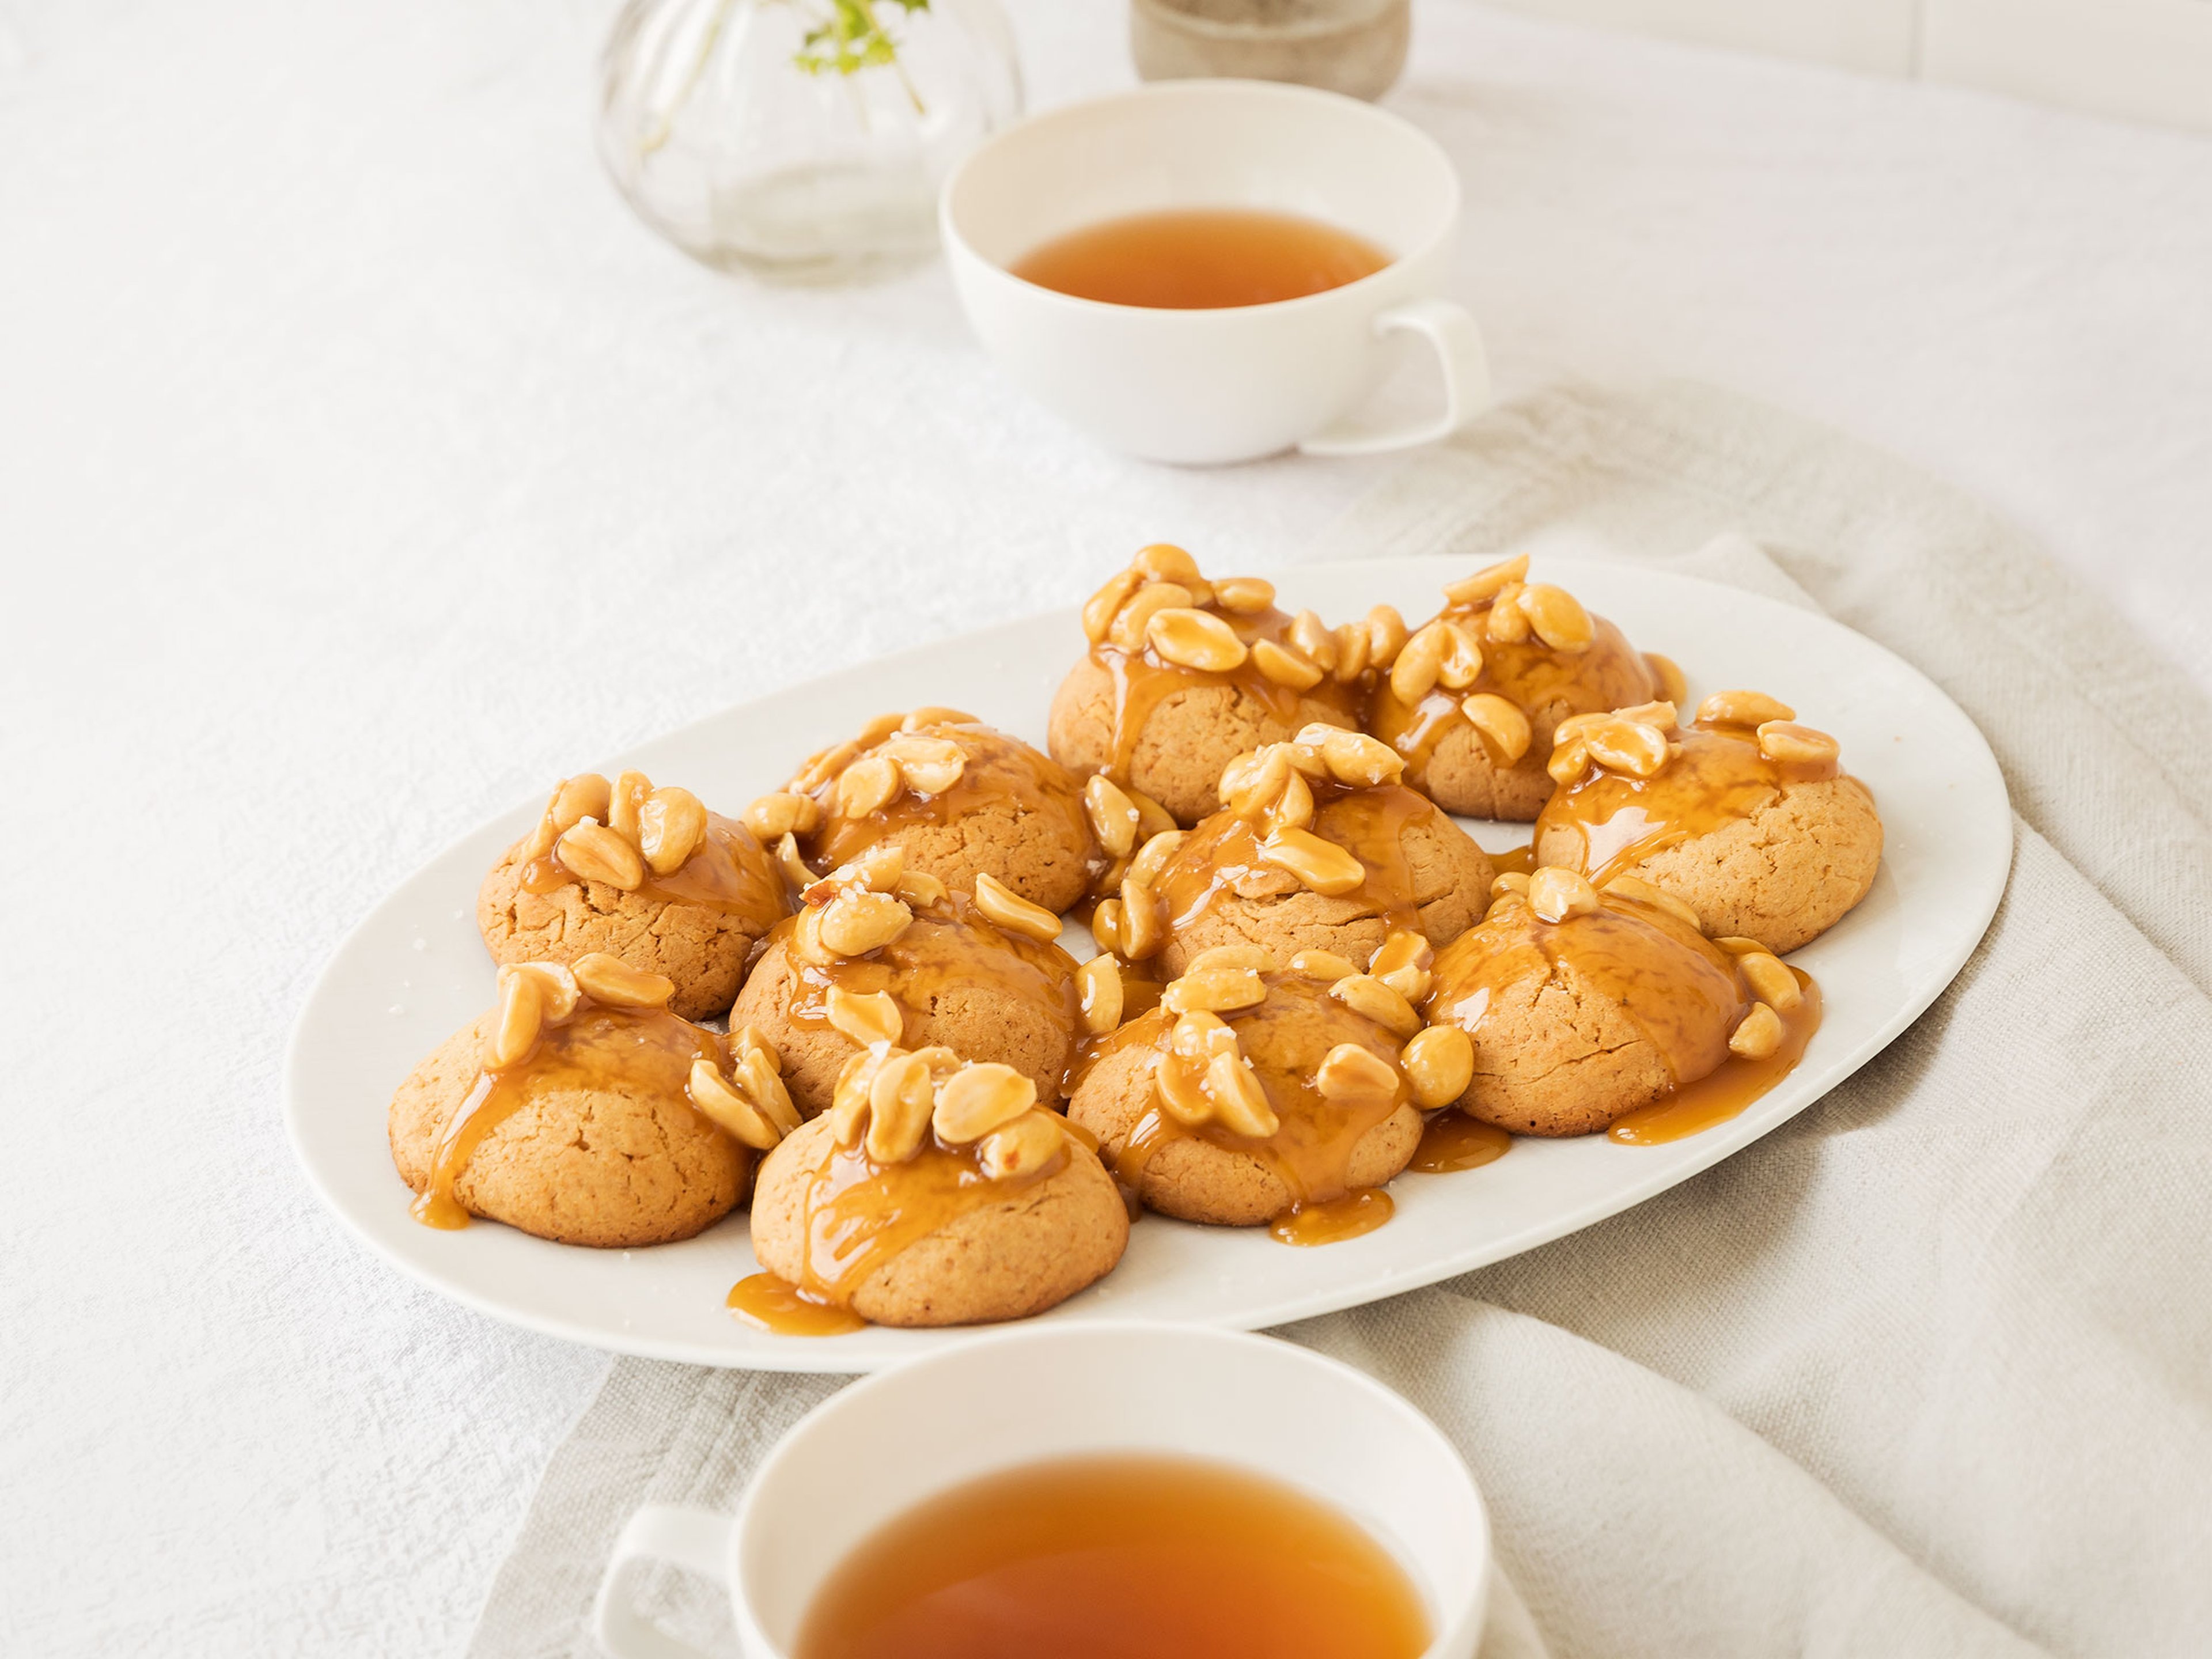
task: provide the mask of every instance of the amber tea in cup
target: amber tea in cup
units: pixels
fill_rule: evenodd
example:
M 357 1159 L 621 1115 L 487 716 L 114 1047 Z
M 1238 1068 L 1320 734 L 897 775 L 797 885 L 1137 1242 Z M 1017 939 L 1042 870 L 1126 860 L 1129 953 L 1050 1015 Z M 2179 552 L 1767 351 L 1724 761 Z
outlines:
M 1319 219 L 1286 212 L 1243 208 L 1194 208 L 1118 216 L 1052 238 L 1009 265 L 1012 275 L 1071 296 L 1111 304 L 1164 309 L 1212 309 L 1267 304 L 1334 289 L 1372 274 L 1391 263 L 1390 254 L 1363 238 Z
M 1173 1455 L 1106 1454 L 1042 1461 L 955 1486 L 896 1516 L 854 1547 L 817 1591 L 801 1628 L 795 1659 L 1418 1659 L 1431 1639 L 1421 1595 L 1393 1556 L 1348 1516 L 1283 1481 L 1228 1464 Z

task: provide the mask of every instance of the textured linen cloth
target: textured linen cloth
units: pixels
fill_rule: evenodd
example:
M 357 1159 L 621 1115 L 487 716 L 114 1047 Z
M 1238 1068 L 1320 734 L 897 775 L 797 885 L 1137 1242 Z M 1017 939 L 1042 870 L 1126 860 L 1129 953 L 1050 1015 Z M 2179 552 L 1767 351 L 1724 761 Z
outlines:
M 1597 531 L 1620 551 L 1817 605 L 1912 659 L 1964 705 L 1997 749 L 2018 812 L 2013 879 L 1988 936 L 1948 992 L 1881 1056 L 1790 1124 L 1693 1181 L 1595 1228 L 1435 1288 L 1292 1326 L 1282 1334 L 1368 1368 L 1429 1413 L 1464 1450 L 1491 1504 L 1504 1585 L 1486 1655 L 2191 1655 L 2212 1645 L 2212 1322 L 2203 1210 L 2212 1183 L 2212 709 L 2081 589 L 1985 513 L 1889 459 L 1735 397 L 1680 385 L 1636 394 L 1565 388 L 1500 411 L 1462 439 L 1413 461 L 1312 550 L 1317 557 L 1449 552 L 1476 563 L 1561 526 Z M 642 1501 L 730 1505 L 763 1452 L 841 1379 L 720 1373 L 623 1359 L 551 1465 L 474 1638 L 478 1659 L 589 1655 L 583 1616 L 621 1522 Z M 672 1630 L 732 1651 L 720 1587 L 656 1568 L 636 1588 Z

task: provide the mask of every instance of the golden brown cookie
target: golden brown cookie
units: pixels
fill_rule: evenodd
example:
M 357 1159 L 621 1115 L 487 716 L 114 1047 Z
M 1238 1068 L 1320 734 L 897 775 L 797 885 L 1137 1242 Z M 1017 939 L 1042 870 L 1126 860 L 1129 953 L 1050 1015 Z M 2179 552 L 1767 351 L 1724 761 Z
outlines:
M 1220 770 L 1234 757 L 1315 723 L 1355 726 L 1369 642 L 1368 624 L 1352 624 L 1333 635 L 1309 611 L 1294 619 L 1274 607 L 1273 585 L 1254 577 L 1206 581 L 1187 551 L 1164 544 L 1147 547 L 1091 598 L 1083 617 L 1091 649 L 1063 680 L 1052 705 L 1048 737 L 1052 756 L 1079 774 L 1100 773 L 1158 803 L 1181 824 L 1192 825 L 1212 809 Z M 1393 611 L 1381 626 L 1395 643 L 1404 633 Z M 1340 656 L 1339 635 L 1358 638 Z
M 1254 945 L 1284 962 L 1301 950 L 1319 949 L 1364 962 L 1395 932 L 1415 932 L 1440 945 L 1474 923 L 1487 902 L 1492 866 L 1483 850 L 1425 797 L 1398 782 L 1404 760 L 1375 738 L 1316 725 L 1232 762 L 1221 780 L 1223 808 L 1190 831 L 1158 836 L 1142 849 L 1103 918 L 1101 944 L 1134 961 L 1158 952 L 1161 970 L 1173 977 L 1202 951 L 1223 945 Z
M 744 824 L 708 812 L 688 790 L 653 787 L 643 774 L 629 770 L 613 782 L 592 773 L 566 780 L 556 788 L 535 831 L 507 850 L 482 883 L 477 901 L 478 927 L 495 962 L 572 961 L 600 951 L 675 982 L 673 1010 L 688 1019 L 717 1016 L 729 1009 L 754 943 L 789 911 L 786 886 L 769 854 Z
M 1046 1101 L 1054 1103 L 1079 1025 L 1075 963 L 1055 942 L 1060 923 L 1051 913 L 1020 899 L 988 875 L 978 875 L 975 896 L 956 892 L 927 873 L 904 869 L 902 848 L 885 842 L 809 888 L 799 914 L 769 936 L 732 1012 L 732 1024 L 756 1026 L 781 1056 L 791 1094 L 808 1116 L 829 1109 L 837 1075 L 856 1051 L 877 1041 L 915 1048 L 945 1046 L 965 1059 L 1003 1062 L 1032 1079 Z
M 1083 781 L 1038 750 L 956 710 L 933 708 L 879 717 L 858 737 L 811 757 L 784 791 L 753 803 L 744 820 L 765 844 L 793 833 L 796 854 L 817 874 L 848 863 L 871 847 L 889 842 L 903 849 L 907 868 L 933 875 L 954 890 L 972 892 L 976 874 L 988 872 L 1025 899 L 1059 914 L 1073 907 L 1109 860 L 1092 824 L 1097 810 L 1086 804 Z M 1108 819 L 1107 834 L 1122 833 Z
M 1832 927 L 1871 890 L 1884 836 L 1870 793 L 1861 781 L 1839 772 L 1835 739 L 1794 723 L 1793 710 L 1761 693 L 1725 690 L 1705 698 L 1694 726 L 1677 729 L 1671 703 L 1567 722 L 1551 766 L 1560 787 L 1536 824 L 1535 860 L 1583 872 L 1601 885 L 1621 875 L 1636 877 L 1687 903 L 1709 935 L 1748 937 L 1778 954 L 1797 949 Z
M 1633 882 L 1602 892 L 1574 872 L 1545 867 L 1530 875 L 1498 878 L 1499 894 L 1483 922 L 1437 954 L 1425 1015 L 1436 1027 L 1463 1030 L 1473 1042 L 1473 1067 L 1457 1105 L 1470 1115 L 1516 1133 L 1550 1137 L 1589 1134 L 1711 1074 L 1735 1054 L 1753 1060 L 1773 1055 L 1786 1035 L 1775 1004 L 1793 1013 L 1803 1003 L 1798 981 L 1778 959 L 1746 944 L 1747 955 L 1735 957 L 1703 937 L 1682 906 Z
M 1071 1119 L 1098 1138 L 1103 1154 L 1148 1207 L 1188 1221 L 1255 1226 L 1388 1182 L 1407 1165 L 1420 1138 L 1422 1100 L 1401 1068 L 1401 1045 L 1422 1024 L 1401 989 L 1324 952 L 1307 952 L 1286 964 L 1250 947 L 1207 951 L 1164 991 L 1160 1006 L 1126 1024 L 1087 1048 L 1068 1107 Z M 1398 981 L 1425 973 L 1425 942 L 1407 934 L 1393 940 Z
M 1129 1234 L 1128 1212 L 1092 1146 L 1058 1115 L 1038 1107 L 1030 1080 L 1002 1066 L 963 1066 L 947 1048 L 915 1051 L 881 1045 L 854 1055 L 837 1091 L 839 1105 L 783 1142 L 763 1162 L 751 1218 L 752 1246 L 763 1267 L 810 1297 L 885 1326 L 933 1327 L 1006 1321 L 1042 1312 L 1103 1277 L 1118 1263 Z
M 1365 727 L 1407 758 L 1407 781 L 1450 813 L 1512 821 L 1534 820 L 1553 790 L 1544 764 L 1557 723 L 1572 715 L 1644 702 L 1661 694 L 1662 678 L 1680 682 L 1670 663 L 1638 654 L 1611 622 L 1592 616 L 1560 587 L 1526 582 L 1529 561 L 1522 555 L 1445 588 L 1447 608 L 1413 635 L 1376 688 Z
M 398 1089 L 387 1115 L 390 1146 L 399 1175 L 417 1193 L 416 1218 L 441 1229 L 462 1226 L 475 1214 L 558 1243 L 626 1249 L 690 1237 L 729 1212 L 744 1197 L 757 1153 L 799 1121 L 778 1079 L 774 1052 L 749 1035 L 729 1040 L 669 1012 L 670 981 L 632 969 L 610 955 L 591 954 L 570 967 L 553 963 L 507 965 L 500 970 L 500 1006 L 443 1043 Z

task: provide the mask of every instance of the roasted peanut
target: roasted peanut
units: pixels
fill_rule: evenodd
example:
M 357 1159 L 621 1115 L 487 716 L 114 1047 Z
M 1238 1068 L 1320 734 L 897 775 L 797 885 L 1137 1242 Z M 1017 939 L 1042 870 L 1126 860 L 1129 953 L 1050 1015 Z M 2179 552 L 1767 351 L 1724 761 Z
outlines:
M 1206 672 L 1230 672 L 1246 660 L 1248 648 L 1229 623 L 1212 613 L 1191 608 L 1170 607 L 1154 612 L 1147 626 L 1146 639 L 1152 650 L 1166 661 L 1182 667 Z
M 822 909 L 819 926 L 822 942 L 831 951 L 846 957 L 860 957 L 889 944 L 902 934 L 912 921 L 912 911 L 896 896 L 864 889 L 846 889 Z
M 609 952 L 590 952 L 578 958 L 568 969 L 575 985 L 597 1002 L 611 1006 L 640 1008 L 665 1006 L 674 994 L 674 981 L 667 976 L 635 968 Z
M 1779 1048 L 1784 1032 L 1781 1019 L 1772 1008 L 1762 1002 L 1755 1003 L 1731 1036 L 1729 1045 L 1731 1053 L 1746 1059 L 1757 1060 L 1767 1058 Z
M 1269 681 L 1303 691 L 1318 684 L 1324 676 L 1323 671 L 1314 659 L 1298 650 L 1262 639 L 1250 647 L 1253 662 Z
M 1185 840 L 1185 833 L 1178 830 L 1164 831 L 1153 835 L 1144 842 L 1125 873 L 1150 886 L 1156 886 L 1162 871 Z
M 648 866 L 655 874 L 668 875 L 680 868 L 704 841 L 708 817 L 703 804 L 690 791 L 672 786 L 654 789 L 639 808 L 639 848 Z
M 1125 1005 L 1125 989 L 1119 963 L 1113 955 L 1102 953 L 1080 966 L 1077 975 L 1080 1013 L 1086 1032 L 1093 1036 L 1104 1035 L 1120 1026 Z
M 1503 588 L 1526 581 L 1529 562 L 1526 554 L 1496 562 L 1457 582 L 1446 585 L 1443 590 L 1449 605 L 1456 607 L 1473 607 L 1494 598 Z
M 904 1014 L 895 999 L 884 990 L 862 995 L 832 985 L 825 996 L 824 1013 L 832 1028 L 864 1048 L 876 1043 L 897 1044 L 902 1040 Z
M 1219 580 L 1212 584 L 1213 603 L 1222 609 L 1241 614 L 1255 614 L 1267 611 L 1273 605 L 1276 590 L 1271 582 L 1255 577 L 1233 577 Z
M 1555 923 L 1574 917 L 1593 914 L 1603 908 L 1597 890 L 1583 876 L 1562 867 L 1545 866 L 1531 874 L 1527 892 L 1528 902 L 1539 918 Z
M 787 792 L 775 792 L 757 799 L 746 808 L 741 818 L 750 830 L 766 845 L 789 833 L 809 834 L 820 825 L 822 815 L 820 805 L 812 797 Z
M 1291 970 L 1310 978 L 1331 981 L 1345 978 L 1358 973 L 1359 969 L 1349 960 L 1334 952 L 1316 949 L 1299 951 L 1291 957 L 1289 965 Z
M 1325 1097 L 1341 1103 L 1360 1103 L 1376 1104 L 1395 1099 L 1401 1080 L 1396 1069 L 1361 1044 L 1346 1042 L 1333 1046 L 1315 1074 L 1315 1087 Z
M 1043 1167 L 1067 1141 L 1067 1132 L 1057 1117 L 1045 1111 L 1030 1111 L 987 1135 L 978 1145 L 978 1163 L 987 1179 L 1003 1180 L 1026 1175 Z
M 1044 944 L 1057 941 L 1062 927 L 1059 917 L 1052 912 L 1020 896 L 988 872 L 978 872 L 973 894 L 977 908 L 996 926 Z
M 869 1121 L 864 1143 L 869 1157 L 880 1164 L 903 1162 L 916 1152 L 927 1131 L 935 1101 L 935 1089 L 927 1061 L 918 1054 L 891 1054 L 875 1073 L 868 1091 Z
M 1794 973 L 1778 958 L 1765 951 L 1747 952 L 1735 958 L 1737 965 L 1758 999 L 1780 1013 L 1796 1009 L 1803 1000 L 1802 990 Z
M 563 866 L 584 880 L 599 882 L 630 892 L 642 884 L 645 867 L 635 844 L 610 828 L 587 817 L 562 834 L 556 842 L 555 854 Z
M 1553 650 L 1574 653 L 1587 649 L 1595 639 L 1595 626 L 1586 610 L 1567 591 L 1550 584 L 1531 584 L 1522 588 L 1516 599 L 1518 608 L 1526 615 L 1537 636 Z
M 1475 693 L 1462 700 L 1461 713 L 1507 766 L 1516 764 L 1528 751 L 1532 739 L 1532 728 L 1527 715 L 1518 706 L 1494 693 Z
M 1376 1022 L 1403 1039 L 1422 1027 L 1421 1017 L 1404 997 L 1378 978 L 1366 974 L 1355 974 L 1333 982 L 1328 993 L 1354 1011 Z
M 1143 586 L 1124 605 L 1109 629 L 1109 642 L 1133 655 L 1146 648 L 1152 618 L 1164 610 L 1190 608 L 1197 602 L 1191 589 L 1176 582 L 1151 582 Z
M 1780 763 L 1814 766 L 1834 763 L 1839 753 L 1839 744 L 1832 735 L 1786 720 L 1765 722 L 1757 727 L 1758 745 L 1765 757 Z
M 1084 792 L 1085 811 L 1094 834 L 1109 858 L 1118 859 L 1128 857 L 1135 846 L 1139 815 L 1134 804 L 1120 787 L 1103 775 L 1094 775 L 1085 781 Z
M 1474 1060 L 1472 1039 L 1465 1030 L 1455 1025 L 1431 1025 L 1407 1041 L 1400 1060 L 1418 1103 L 1425 1109 L 1437 1110 L 1450 1104 L 1464 1094 L 1472 1080 Z
M 1772 721 L 1787 721 L 1795 720 L 1795 709 L 1765 693 L 1745 690 L 1725 690 L 1711 694 L 1699 703 L 1697 718 L 1700 723 L 1756 726 Z
M 1306 830 L 1279 830 L 1265 837 L 1258 847 L 1260 859 L 1290 872 L 1305 887 L 1326 896 L 1339 896 L 1358 890 L 1366 880 L 1365 866 L 1350 851 Z
M 1222 1012 L 1256 1006 L 1266 999 L 1266 988 L 1258 972 L 1248 968 L 1222 968 L 1191 970 L 1165 987 L 1160 1006 L 1176 1014 L 1195 1011 Z
M 963 1066 L 939 1087 L 932 1121 L 937 1134 L 950 1144 L 966 1144 L 975 1140 L 1029 1111 L 1036 1102 L 1036 1087 L 1030 1079 L 1010 1066 L 994 1062 L 980 1062 Z

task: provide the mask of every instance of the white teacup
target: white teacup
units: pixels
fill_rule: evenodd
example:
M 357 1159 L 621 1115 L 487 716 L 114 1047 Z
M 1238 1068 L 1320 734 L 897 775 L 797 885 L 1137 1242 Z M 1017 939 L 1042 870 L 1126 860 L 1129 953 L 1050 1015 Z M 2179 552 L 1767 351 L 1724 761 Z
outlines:
M 760 1466 L 733 1518 L 690 1507 L 642 1507 L 622 1532 L 594 1605 L 597 1638 L 617 1659 L 695 1659 L 698 1652 L 641 1617 L 619 1593 L 623 1569 L 635 1560 L 662 1559 L 726 1583 L 748 1659 L 789 1659 L 812 1599 L 830 1573 L 872 1532 L 926 1498 L 977 1477 L 1047 1459 L 1115 1451 L 1209 1457 L 1289 1481 L 1361 1522 L 1405 1566 L 1424 1597 L 1434 1637 L 1426 1659 L 1471 1659 L 1482 1627 L 1490 1543 L 1486 1515 L 1464 1462 L 1433 1425 L 1401 1398 L 1358 1370 L 1278 1340 L 1162 1323 L 1040 1326 L 984 1335 L 853 1384 L 806 1415 Z
M 944 242 L 960 298 L 976 333 L 1005 370 L 1040 400 L 1109 447 L 1148 459 L 1192 465 L 1238 461 L 1297 447 L 1311 453 L 1365 453 L 1431 441 L 1467 423 L 1489 402 L 1488 373 L 1480 331 L 1465 309 L 1440 297 L 1462 198 L 1456 174 L 1440 146 L 1410 124 L 1363 102 L 1308 88 L 1243 80 L 1166 82 L 1048 112 L 1007 129 L 970 155 L 949 179 L 939 206 Z M 1007 268 L 1044 241 L 1103 220 L 1142 212 L 1208 207 L 1272 210 L 1316 217 L 1367 239 L 1395 257 L 1382 270 L 1334 289 L 1270 304 L 1202 310 L 1146 308 L 1079 299 L 1018 279 Z M 1382 378 L 1385 336 L 1400 330 L 1425 337 L 1443 368 L 1444 408 L 1436 415 L 1376 432 L 1340 424 Z

